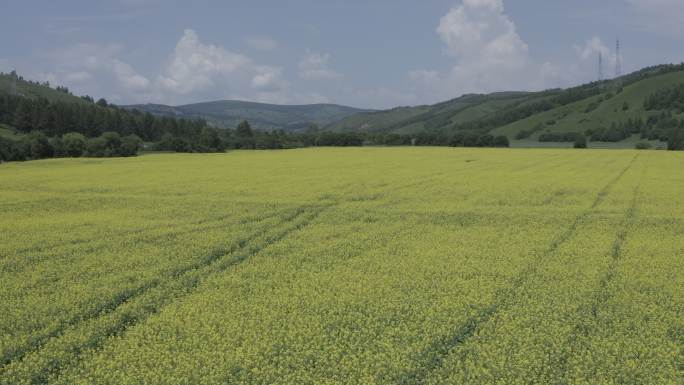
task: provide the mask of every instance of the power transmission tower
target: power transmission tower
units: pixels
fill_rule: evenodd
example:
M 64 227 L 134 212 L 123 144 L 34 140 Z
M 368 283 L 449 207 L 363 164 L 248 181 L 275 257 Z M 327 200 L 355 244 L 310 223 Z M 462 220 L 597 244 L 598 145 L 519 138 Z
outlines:
M 18 75 L 17 75 L 15 70 L 14 69 L 11 73 L 11 86 L 10 93 L 12 96 L 16 96 L 17 94 L 17 79 Z
M 602 83 L 604 79 L 603 72 L 603 61 L 602 52 L 599 51 L 598 56 L 598 82 L 601 83 Z
M 616 41 L 616 58 L 615 73 L 615 77 L 618 78 L 622 76 L 622 61 L 620 49 L 620 41 L 618 38 Z

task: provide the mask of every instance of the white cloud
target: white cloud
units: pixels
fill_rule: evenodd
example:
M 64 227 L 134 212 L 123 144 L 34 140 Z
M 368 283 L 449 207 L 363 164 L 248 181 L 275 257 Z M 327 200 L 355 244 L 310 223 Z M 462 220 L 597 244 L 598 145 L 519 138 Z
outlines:
M 331 57 L 330 53 L 315 53 L 307 50 L 306 53 L 299 63 L 299 77 L 306 80 L 326 80 L 335 79 L 341 77 L 341 74 L 329 68 L 328 63 Z
M 505 13 L 502 0 L 465 0 L 460 6 L 454 8 L 441 19 L 437 31 L 438 35 L 446 45 L 448 54 L 456 58 L 457 63 L 449 75 L 452 84 L 462 87 L 464 92 L 487 91 L 505 86 L 509 81 L 516 78 L 515 73 L 524 69 L 528 62 L 528 46 L 518 35 L 515 25 Z
M 265 36 L 252 36 L 246 38 L 245 42 L 250 48 L 261 51 L 271 51 L 276 49 L 279 47 L 279 43 L 275 40 L 269 37 Z
M 435 102 L 468 93 L 484 93 L 508 90 L 535 90 L 564 87 L 595 80 L 598 75 L 597 66 L 598 52 L 604 56 L 604 75 L 609 78 L 616 61 L 615 55 L 599 37 L 592 37 L 585 42 L 574 46 L 575 57 L 556 64 L 552 61 L 536 61 L 531 57 L 528 46 L 518 33 L 515 24 L 506 13 L 503 0 L 463 0 L 461 4 L 453 8 L 441 18 L 436 32 L 444 43 L 446 53 L 455 59 L 455 65 L 448 71 L 442 72 L 426 69 L 420 69 L 408 72 L 408 78 L 414 92 L 420 100 Z M 664 2 L 669 0 L 656 0 Z
M 251 84 L 252 88 L 262 91 L 274 92 L 283 89 L 287 84 L 282 77 L 282 70 L 280 67 L 266 66 L 258 66 L 256 69 L 256 74 L 252 77 Z
M 229 51 L 219 46 L 202 43 L 194 30 L 187 29 L 177 44 L 164 73 L 159 76 L 155 84 L 157 91 L 178 95 L 211 98 L 239 97 L 254 99 L 273 99 L 273 94 L 282 91 L 288 86 L 282 77 L 282 68 L 273 66 L 259 65 L 246 55 Z
M 215 86 L 218 78 L 225 78 L 240 72 L 247 72 L 252 65 L 251 60 L 244 55 L 231 52 L 214 45 L 203 45 L 194 31 L 187 29 L 178 42 L 170 59 L 165 73 L 158 78 L 157 83 L 160 87 L 168 91 L 179 94 L 186 94 L 207 89 Z
M 77 44 L 47 54 L 47 60 L 53 64 L 52 71 L 38 75 L 39 79 L 49 81 L 53 84 L 64 84 L 73 87 L 77 92 L 90 94 L 94 96 L 121 95 L 142 95 L 149 91 L 151 83 L 148 78 L 140 74 L 129 64 L 123 61 L 119 57 L 122 53 L 124 47 L 114 44 L 109 45 L 87 44 Z M 114 97 L 112 101 L 118 101 Z
M 233 52 L 216 45 L 203 43 L 192 29 L 184 31 L 160 74 L 148 78 L 123 59 L 124 47 L 117 45 L 79 44 L 53 51 L 45 56 L 42 61 L 50 63 L 51 71 L 46 73 L 38 73 L 36 77 L 56 85 L 61 84 L 66 85 L 78 94 L 87 94 L 97 97 L 104 96 L 116 103 L 129 103 L 152 102 L 176 104 L 217 99 L 241 99 L 259 101 L 285 101 L 291 96 L 287 91 L 289 84 L 284 80 L 282 68 L 275 66 L 258 64 L 246 55 Z
M 415 91 L 429 101 L 435 101 L 467 93 L 478 93 L 512 89 L 529 89 L 532 83 L 537 81 L 539 66 L 534 66 L 530 59 L 528 46 L 518 33 L 516 26 L 505 12 L 503 0 L 464 0 L 461 4 L 453 8 L 441 18 L 436 32 L 445 45 L 445 52 L 455 59 L 455 64 L 450 71 L 443 73 L 423 69 L 409 72 L 409 79 L 414 86 Z
M 575 45 L 574 48 L 580 58 L 584 60 L 596 58 L 599 53 L 603 55 L 604 58 L 607 58 L 611 55 L 610 50 L 603 42 L 599 37 L 595 36 L 585 42 L 584 45 Z

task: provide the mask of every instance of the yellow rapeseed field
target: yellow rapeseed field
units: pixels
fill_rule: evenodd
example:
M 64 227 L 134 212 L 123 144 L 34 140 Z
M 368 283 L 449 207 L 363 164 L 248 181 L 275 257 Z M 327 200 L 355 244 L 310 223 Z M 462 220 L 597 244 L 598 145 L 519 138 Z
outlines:
M 663 384 L 684 384 L 684 154 L 659 151 L 411 148 L 340 148 L 240 152 L 206 155 L 162 154 L 123 159 L 59 159 L 0 165 L 0 385 L 13 384 Z

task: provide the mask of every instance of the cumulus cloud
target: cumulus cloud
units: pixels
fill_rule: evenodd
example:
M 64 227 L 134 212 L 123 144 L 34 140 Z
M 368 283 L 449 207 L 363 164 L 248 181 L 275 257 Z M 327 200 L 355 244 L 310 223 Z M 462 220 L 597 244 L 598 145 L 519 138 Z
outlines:
M 518 34 L 515 25 L 505 13 L 502 0 L 464 0 L 463 4 L 454 8 L 441 19 L 437 29 L 437 33 L 446 45 L 448 53 L 455 57 L 458 63 L 454 70 L 454 75 L 473 78 L 480 82 L 486 82 L 481 86 L 487 86 L 486 79 L 490 77 L 493 71 L 509 73 L 521 69 L 528 63 L 528 47 Z
M 595 36 L 588 40 L 582 45 L 575 45 L 574 48 L 580 58 L 584 60 L 597 57 L 598 53 L 603 54 L 604 58 L 608 58 L 610 54 L 610 50 L 603 42 L 599 37 Z
M 122 46 L 114 44 L 109 45 L 87 44 L 77 44 L 48 54 L 47 59 L 54 64 L 53 70 L 46 73 L 39 74 L 40 79 L 49 81 L 54 84 L 68 84 L 81 92 L 96 95 L 127 95 L 148 92 L 151 84 L 150 80 L 136 71 L 131 65 L 119 58 L 123 50 Z
M 461 66 L 467 66 L 474 63 L 490 67 L 516 68 L 525 64 L 528 54 L 528 46 L 517 33 L 515 25 L 505 13 L 502 0 L 465 0 L 461 5 L 450 10 L 440 21 L 437 32 L 447 47 L 447 52 L 458 60 Z
M 70 86 L 76 93 L 107 97 L 118 103 L 158 102 L 174 104 L 215 99 L 244 99 L 269 102 L 286 101 L 288 84 L 283 77 L 283 72 L 280 67 L 256 63 L 248 56 L 228 50 L 220 46 L 203 43 L 193 29 L 184 31 L 161 72 L 150 78 L 140 73 L 130 64 L 124 60 L 124 47 L 120 45 L 78 44 L 51 52 L 44 57 L 45 61 L 51 63 L 52 71 L 37 74 L 37 79 Z
M 417 70 L 409 73 L 409 78 L 416 87 L 424 93 L 430 92 L 433 96 L 432 100 L 473 92 L 488 92 L 505 89 L 528 88 L 533 72 L 530 67 L 529 47 L 519 35 L 516 26 L 505 12 L 503 0 L 465 0 L 441 18 L 436 32 L 445 45 L 445 52 L 457 62 L 448 73 L 439 73 L 429 70 Z
M 445 46 L 445 52 L 456 60 L 450 71 L 442 72 L 426 69 L 413 70 L 408 73 L 408 79 L 419 99 L 434 102 L 469 93 L 483 93 L 507 90 L 535 90 L 570 86 L 582 82 L 595 80 L 597 75 L 596 62 L 599 51 L 603 55 L 606 71 L 615 64 L 615 56 L 599 37 L 592 37 L 585 42 L 574 46 L 576 58 L 559 63 L 548 61 L 537 61 L 532 58 L 527 44 L 518 33 L 516 25 L 506 13 L 503 0 L 464 0 L 441 18 L 436 31 Z
M 214 98 L 227 97 L 239 97 L 255 99 L 272 98 L 272 94 L 283 90 L 288 86 L 282 76 L 282 69 L 278 67 L 258 64 L 246 55 L 230 51 L 216 45 L 202 43 L 194 30 L 187 29 L 177 44 L 164 73 L 158 77 L 155 86 L 161 91 L 179 95 L 201 95 Z
M 328 53 L 315 53 L 307 50 L 306 53 L 299 63 L 299 77 L 306 80 L 326 80 L 335 79 L 341 77 L 339 73 L 329 68 L 329 61 L 332 56 Z
M 225 78 L 240 72 L 248 71 L 252 61 L 244 55 L 233 53 L 214 45 L 205 45 L 201 43 L 197 34 L 192 30 L 187 29 L 178 42 L 167 66 L 166 72 L 157 79 L 157 83 L 161 88 L 177 94 L 186 94 L 214 87 L 218 78 Z

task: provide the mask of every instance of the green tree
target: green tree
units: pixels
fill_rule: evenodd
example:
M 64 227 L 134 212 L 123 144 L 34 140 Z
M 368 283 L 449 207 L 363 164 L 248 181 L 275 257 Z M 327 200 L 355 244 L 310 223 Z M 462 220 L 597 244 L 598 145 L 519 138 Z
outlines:
M 237 139 L 235 145 L 238 148 L 251 149 L 255 148 L 254 132 L 251 128 L 250 124 L 245 120 L 238 125 L 236 129 L 236 135 Z
M 19 130 L 25 132 L 30 132 L 33 128 L 33 121 L 32 100 L 24 98 L 19 98 L 17 106 L 14 115 L 13 125 Z
M 667 143 L 668 150 L 676 151 L 680 151 L 684 150 L 684 128 L 672 128 L 668 134 L 668 138 Z
M 82 134 L 78 133 L 71 132 L 63 135 L 62 139 L 64 154 L 69 157 L 78 157 L 82 156 L 85 151 L 86 147 L 86 138 Z
M 226 149 L 219 135 L 218 130 L 212 127 L 207 126 L 202 129 L 199 138 L 199 145 L 207 151 L 215 152 L 216 151 L 222 151 Z
M 122 144 L 122 139 L 119 133 L 115 132 L 105 132 L 99 137 L 103 140 L 105 149 L 104 156 L 108 157 L 112 156 L 116 156 L 120 155 L 120 148 Z
M 578 134 L 574 142 L 574 148 L 582 149 L 587 148 L 587 141 L 585 136 L 581 134 Z
M 0 137 L 0 163 L 3 162 L 14 160 L 13 151 L 14 153 L 14 142 L 1 136 Z
M 27 138 L 29 143 L 30 149 L 30 157 L 33 159 L 41 159 L 51 157 L 53 156 L 53 149 L 50 144 L 49 140 L 45 134 L 39 131 L 32 131 Z
M 52 156 L 55 157 L 63 157 L 65 154 L 63 142 L 61 137 L 57 136 L 57 137 L 50 138 L 49 142 L 53 150 L 53 152 Z
M 101 136 L 96 138 L 92 138 L 87 141 L 86 146 L 86 150 L 85 154 L 90 157 L 102 157 L 106 156 L 106 145 L 105 141 Z
M 505 136 L 501 135 L 502 136 L 497 136 L 494 140 L 494 141 L 493 145 L 496 147 L 509 147 L 510 145 L 509 139 Z
M 130 135 L 125 137 L 121 140 L 121 144 L 119 152 L 119 155 L 127 157 L 132 156 L 137 156 L 138 152 L 142 146 L 142 140 L 138 136 L 134 135 Z
M 236 135 L 239 137 L 246 138 L 250 138 L 254 136 L 254 134 L 250 125 L 248 121 L 244 120 L 239 124 L 238 125 L 236 129 Z
M 652 147 L 651 143 L 643 141 L 636 143 L 635 148 L 636 149 L 640 150 L 644 150 L 651 149 Z

